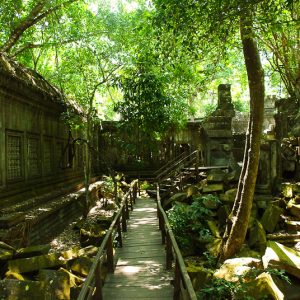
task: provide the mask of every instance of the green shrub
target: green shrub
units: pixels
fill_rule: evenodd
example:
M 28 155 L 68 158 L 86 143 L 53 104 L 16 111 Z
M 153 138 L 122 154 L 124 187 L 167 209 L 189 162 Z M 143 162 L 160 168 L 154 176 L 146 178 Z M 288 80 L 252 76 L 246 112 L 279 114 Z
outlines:
M 237 282 L 231 282 L 221 278 L 215 278 L 206 285 L 201 291 L 197 293 L 197 298 L 203 300 L 228 300 L 232 299 L 235 294 L 238 298 L 234 297 L 234 299 L 249 300 L 253 300 L 257 299 L 249 295 L 248 284 L 249 280 L 253 280 L 259 275 L 264 272 L 268 273 L 277 277 L 289 283 L 291 283 L 289 278 L 283 270 L 273 269 L 269 268 L 265 269 L 259 269 L 253 268 L 245 274 L 237 277 L 239 278 Z M 259 299 L 269 299 L 269 296 L 264 295 Z
M 143 181 L 140 185 L 140 189 L 143 190 L 147 190 L 155 188 L 149 183 L 150 182 L 145 181 Z
M 191 205 L 188 205 L 180 203 L 175 203 L 174 205 L 167 213 L 170 225 L 172 229 L 180 248 L 183 250 L 187 249 L 193 245 L 195 241 L 202 243 L 206 243 L 211 241 L 213 237 L 207 224 L 207 220 L 212 217 L 213 213 L 211 210 L 206 207 L 203 203 L 204 200 L 211 199 L 217 203 L 219 200 L 216 196 L 212 195 L 207 195 L 203 196 L 194 196 Z

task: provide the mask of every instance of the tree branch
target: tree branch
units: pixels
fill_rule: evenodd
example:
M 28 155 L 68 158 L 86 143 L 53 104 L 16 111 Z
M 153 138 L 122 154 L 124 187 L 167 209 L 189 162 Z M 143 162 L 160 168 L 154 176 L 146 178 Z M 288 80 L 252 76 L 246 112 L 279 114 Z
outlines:
M 34 25 L 44 18 L 48 15 L 58 10 L 63 7 L 79 0 L 70 0 L 63 3 L 55 6 L 49 9 L 42 13 L 41 12 L 47 3 L 47 2 L 48 1 L 44 0 L 42 1 L 38 1 L 38 2 L 33 8 L 25 19 L 13 30 L 10 36 L 6 42 L 4 43 L 0 49 L 0 52 L 4 52 L 8 53 L 13 47 L 21 37 L 26 30 Z

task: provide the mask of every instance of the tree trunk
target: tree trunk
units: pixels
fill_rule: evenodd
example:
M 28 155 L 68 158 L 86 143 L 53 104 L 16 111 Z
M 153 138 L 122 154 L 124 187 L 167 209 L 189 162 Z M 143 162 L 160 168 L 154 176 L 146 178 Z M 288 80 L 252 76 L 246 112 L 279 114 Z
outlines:
M 90 148 L 92 147 L 92 133 L 93 123 L 92 119 L 93 109 L 93 100 L 94 94 L 90 97 L 89 101 L 89 105 L 88 112 L 86 118 L 87 118 L 86 127 L 86 133 L 85 154 L 85 164 L 84 168 L 85 184 L 85 204 L 83 213 L 83 217 L 86 218 L 90 209 L 91 203 L 90 198 L 90 194 L 89 189 L 92 170 L 92 161 Z
M 243 48 L 244 57 L 247 71 L 250 96 L 250 117 L 247 134 L 243 167 L 239 181 L 238 188 L 238 192 L 236 196 L 234 206 L 227 224 L 224 237 L 224 244 L 221 255 L 220 260 L 224 260 L 232 256 L 239 251 L 244 242 L 248 227 L 249 220 L 251 213 L 253 199 L 259 162 L 260 152 L 260 142 L 262 130 L 264 111 L 264 76 L 257 45 L 254 39 L 252 23 L 252 19 L 249 12 L 243 14 L 240 19 L 240 31 Z
M 87 120 L 86 137 L 86 142 L 84 145 L 85 156 L 84 171 L 84 176 L 85 182 L 84 180 L 85 188 L 85 200 L 83 212 L 83 217 L 86 218 L 88 214 L 90 207 L 90 195 L 89 190 L 91 174 L 91 156 L 89 148 L 90 138 L 90 120 Z

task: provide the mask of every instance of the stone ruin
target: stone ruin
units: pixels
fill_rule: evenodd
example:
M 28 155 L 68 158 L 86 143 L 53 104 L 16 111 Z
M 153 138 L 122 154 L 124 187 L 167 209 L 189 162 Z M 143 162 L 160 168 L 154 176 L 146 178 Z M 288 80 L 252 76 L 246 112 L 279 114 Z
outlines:
M 61 93 L 38 74 L 30 70 L 1 54 L 0 59 L 0 205 L 0 240 L 12 243 L 16 246 L 24 246 L 45 240 L 45 236 L 52 234 L 64 227 L 65 223 L 81 215 L 80 202 L 84 198 L 83 193 L 62 197 L 83 187 L 83 148 L 79 145 L 72 145 L 72 141 L 80 136 L 80 132 L 76 131 L 71 132 L 62 119 L 62 114 L 68 109 L 81 116 L 81 109 L 75 102 L 65 99 Z M 96 197 L 98 187 L 94 186 L 94 193 Z
M 230 165 L 232 162 L 233 137 L 232 132 L 232 119 L 235 115 L 234 107 L 233 106 L 231 97 L 230 86 L 229 84 L 221 84 L 218 88 L 218 105 L 216 110 L 208 117 L 204 121 L 202 126 L 203 126 L 207 139 L 206 150 L 206 164 L 211 166 Z
M 200 150 L 200 160 L 203 165 L 208 166 L 229 166 L 230 170 L 238 170 L 242 163 L 244 154 L 245 137 L 249 118 L 248 114 L 235 111 L 232 101 L 230 89 L 230 84 L 221 84 L 218 88 L 218 105 L 216 110 L 209 116 L 203 119 L 195 119 L 188 122 L 185 128 L 170 132 L 169 136 L 158 145 L 159 153 L 150 153 L 145 156 L 144 163 L 145 168 L 156 168 L 179 155 L 183 152 L 190 153 L 196 150 Z M 279 108 L 278 101 L 272 96 L 266 97 L 265 108 L 265 116 L 263 128 L 259 174 L 257 181 L 257 190 L 263 193 L 270 193 L 276 190 L 283 174 L 290 170 L 299 170 L 299 155 L 296 157 L 296 149 L 299 154 L 299 141 L 295 139 L 286 140 L 282 138 L 288 136 L 286 127 L 291 121 L 287 115 L 287 112 L 282 112 Z M 101 141 L 101 151 L 104 153 L 110 153 L 112 157 L 111 161 L 115 168 L 122 171 L 135 168 L 134 166 L 130 167 L 131 160 L 130 153 L 120 150 L 115 141 L 120 138 L 116 122 L 104 122 L 102 132 L 100 132 L 99 141 Z M 288 156 L 288 158 L 282 160 L 282 156 Z M 148 157 L 152 157 L 151 161 L 148 161 Z M 298 127 L 295 123 L 293 128 Z M 286 107 L 282 105 L 279 107 Z

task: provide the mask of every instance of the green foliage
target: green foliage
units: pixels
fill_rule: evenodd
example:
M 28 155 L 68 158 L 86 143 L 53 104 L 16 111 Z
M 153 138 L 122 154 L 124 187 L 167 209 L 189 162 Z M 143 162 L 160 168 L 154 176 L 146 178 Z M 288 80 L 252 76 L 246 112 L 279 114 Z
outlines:
M 237 111 L 244 112 L 248 112 L 249 110 L 248 103 L 244 102 L 246 101 L 236 100 L 238 101 L 233 101 L 234 109 Z
M 245 275 L 238 276 L 238 281 L 232 282 L 226 280 L 222 278 L 213 278 L 201 291 L 197 293 L 197 298 L 203 300 L 224 300 L 235 299 L 234 296 L 238 296 L 238 299 L 247 300 L 253 300 L 257 298 L 255 298 L 249 295 L 248 288 L 249 281 L 253 280 L 262 273 L 264 272 L 277 277 L 289 283 L 291 283 L 287 275 L 285 275 L 285 271 L 276 269 L 269 268 L 265 269 L 261 269 L 251 268 Z M 269 299 L 268 296 L 261 296 L 260 300 L 261 299 Z
M 104 197 L 109 198 L 113 198 L 114 196 L 115 184 L 113 178 L 110 176 L 105 176 L 103 182 L 101 186 L 101 193 L 102 193 Z
M 209 251 L 205 251 L 204 253 L 203 251 L 203 256 L 205 259 L 205 266 L 211 269 L 215 269 L 217 265 L 218 261 L 217 257 L 213 256 Z
M 205 287 L 201 291 L 197 293 L 197 298 L 203 300 L 227 300 L 232 299 L 233 294 L 237 293 L 241 294 L 241 292 L 246 292 L 241 285 L 233 282 L 230 282 L 224 279 L 217 278 L 213 278 L 209 286 Z M 245 298 L 241 298 L 239 299 L 244 299 L 245 300 Z
M 209 104 L 204 105 L 204 108 L 205 116 L 209 116 L 210 115 L 216 110 L 217 106 L 218 105 L 214 104 L 209 103 Z
M 140 185 L 141 190 L 147 190 L 154 189 L 154 188 L 149 182 L 145 181 L 143 181 Z
M 190 221 L 189 210 L 188 206 L 181 204 L 178 203 L 173 206 L 167 213 L 170 225 L 178 243 L 180 248 L 184 250 L 189 249 L 192 245 L 192 241 L 190 237 Z
M 193 240 L 203 243 L 210 242 L 212 239 L 212 235 L 207 225 L 207 220 L 212 217 L 212 211 L 206 207 L 202 202 L 208 199 L 218 202 L 220 201 L 216 196 L 209 194 L 205 196 L 197 196 L 193 198 L 191 205 L 188 205 L 180 203 L 175 203 L 171 209 L 167 213 L 170 224 L 180 248 L 184 250 L 188 250 L 191 246 L 193 244 Z

